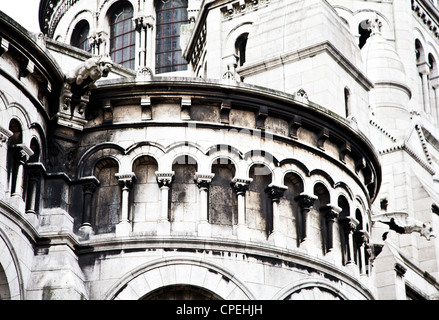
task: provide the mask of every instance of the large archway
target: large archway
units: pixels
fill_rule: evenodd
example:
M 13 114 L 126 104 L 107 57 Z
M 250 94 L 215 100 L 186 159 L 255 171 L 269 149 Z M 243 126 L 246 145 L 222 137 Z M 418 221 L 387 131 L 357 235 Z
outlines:
M 24 292 L 22 284 L 22 278 L 18 262 L 18 259 L 12 245 L 6 235 L 0 227 L 0 300 L 20 300 L 24 299 Z
M 145 296 L 139 300 L 184 300 L 188 301 L 193 300 L 222 300 L 218 295 L 210 291 L 203 288 L 194 286 L 186 285 L 172 285 L 157 289 L 154 291 L 149 293 Z
M 129 272 L 116 283 L 107 293 L 104 299 L 115 300 L 163 299 L 168 300 L 174 298 L 180 294 L 186 295 L 187 298 L 202 297 L 217 300 L 255 300 L 254 296 L 242 281 L 238 280 L 236 275 L 217 265 L 207 261 L 185 257 L 169 257 L 150 262 Z

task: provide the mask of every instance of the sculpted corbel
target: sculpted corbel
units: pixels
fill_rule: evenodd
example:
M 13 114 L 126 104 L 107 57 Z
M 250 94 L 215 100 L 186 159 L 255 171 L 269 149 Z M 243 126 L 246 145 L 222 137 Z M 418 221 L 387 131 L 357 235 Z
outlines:
M 106 56 L 100 56 L 98 57 L 93 57 L 85 61 L 75 68 L 66 74 L 66 77 L 60 97 L 59 103 L 58 124 L 80 130 L 81 130 L 86 122 L 85 117 L 85 109 L 89 101 L 92 89 L 96 81 L 103 77 L 107 77 L 112 68 L 113 64 L 110 58 Z

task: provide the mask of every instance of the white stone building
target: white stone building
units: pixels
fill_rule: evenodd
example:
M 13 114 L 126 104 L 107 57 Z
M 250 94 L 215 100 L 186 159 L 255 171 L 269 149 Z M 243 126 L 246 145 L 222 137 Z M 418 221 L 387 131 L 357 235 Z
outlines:
M 196 299 L 283 300 L 324 299 L 369 300 L 439 299 L 439 240 L 434 234 L 439 228 L 439 39 L 439 10 L 435 1 L 425 0 L 91 0 L 40 0 L 39 19 L 42 33 L 34 35 L 0 12 L 0 299 L 89 299 Z

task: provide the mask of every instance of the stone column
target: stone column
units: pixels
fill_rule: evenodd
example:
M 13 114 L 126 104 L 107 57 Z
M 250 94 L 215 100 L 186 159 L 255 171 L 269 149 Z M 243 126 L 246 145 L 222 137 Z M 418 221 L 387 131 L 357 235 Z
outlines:
M 249 231 L 246 224 L 246 216 L 245 197 L 245 193 L 249 188 L 249 184 L 254 180 L 250 179 L 246 179 L 236 178 L 232 180 L 232 185 L 233 189 L 237 196 L 238 206 L 238 220 L 237 233 L 238 239 L 247 240 L 249 239 Z
M 281 233 L 280 228 L 280 217 L 279 206 L 280 200 L 284 195 L 285 192 L 288 188 L 284 186 L 279 186 L 271 185 L 264 190 L 268 195 L 272 202 L 272 232 L 269 238 L 273 239 L 276 246 L 280 246 L 282 247 L 286 246 L 286 240 L 285 236 Z
M 369 235 L 367 231 L 362 230 L 355 232 L 355 235 L 359 256 L 360 261 L 359 261 L 358 265 L 360 273 L 361 276 L 365 276 L 367 275 L 366 262 L 366 253 L 365 255 L 366 245 L 369 240 Z
M 135 178 L 135 174 L 133 173 L 119 174 L 119 173 L 114 176 L 119 180 L 119 184 L 122 188 L 122 192 L 121 211 L 119 224 L 116 227 L 116 235 L 128 235 L 131 230 L 132 232 L 132 226 L 130 220 L 129 214 L 130 198 L 130 192 L 133 186 Z
M 346 235 L 348 239 L 348 243 L 347 244 L 348 248 L 346 266 L 352 271 L 358 270 L 356 267 L 354 256 L 354 232 L 359 224 L 358 220 L 350 216 L 347 217 L 340 221 L 343 226 L 344 224 L 344 230 Z
M 198 228 L 198 236 L 211 236 L 211 227 L 209 223 L 208 210 L 208 198 L 210 185 L 215 175 L 213 174 L 203 174 L 197 173 L 194 178 L 194 180 L 197 185 L 199 189 L 199 214 L 198 221 L 199 219 Z
M 23 194 L 24 172 L 24 166 L 25 164 L 33 154 L 33 151 L 24 144 L 17 145 L 11 146 L 14 159 L 14 165 L 15 167 L 13 173 L 15 176 L 15 183 L 12 187 L 11 192 L 11 197 L 16 198 L 23 200 Z
M 156 172 L 156 176 L 157 182 L 161 191 L 161 203 L 160 216 L 159 220 L 157 224 L 157 234 L 162 236 L 166 235 L 170 235 L 170 224 L 168 215 L 169 207 L 169 192 L 173 179 L 175 173 L 173 172 L 168 173 L 160 172 Z
M 311 242 L 310 236 L 311 230 L 311 220 L 309 216 L 310 210 L 314 203 L 317 199 L 317 197 L 313 195 L 302 194 L 295 198 L 295 200 L 298 204 L 301 210 L 302 224 L 300 227 L 301 231 L 301 243 L 306 243 Z
M 28 184 L 28 189 L 26 203 L 26 214 L 31 214 L 36 215 L 37 213 L 36 208 L 36 204 L 38 188 L 41 178 L 41 174 L 39 170 L 40 169 L 30 169 L 28 175 L 29 173 Z
M 321 207 L 320 210 L 324 215 L 326 222 L 327 229 L 326 248 L 326 253 L 329 253 L 333 251 L 333 226 L 335 222 L 336 222 L 340 212 L 342 211 L 342 209 L 336 206 L 330 205 L 326 205 L 328 206 Z
M 79 230 L 79 235 L 82 240 L 88 240 L 91 234 L 93 236 L 92 219 L 92 214 L 93 196 L 97 189 L 99 185 L 98 179 L 94 179 L 91 181 L 87 181 L 82 185 L 83 191 L 83 205 L 82 220 L 82 224 Z

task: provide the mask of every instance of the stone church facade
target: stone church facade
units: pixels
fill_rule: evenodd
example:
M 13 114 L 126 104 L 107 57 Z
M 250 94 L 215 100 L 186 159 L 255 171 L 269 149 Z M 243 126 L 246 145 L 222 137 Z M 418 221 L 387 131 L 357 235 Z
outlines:
M 434 232 L 439 229 L 439 10 L 436 1 L 424 0 L 290 0 L 41 0 L 39 14 L 41 33 L 33 35 L 0 11 L 0 300 L 70 299 L 75 300 L 173 299 L 276 300 L 372 300 L 439 299 L 439 241 Z

